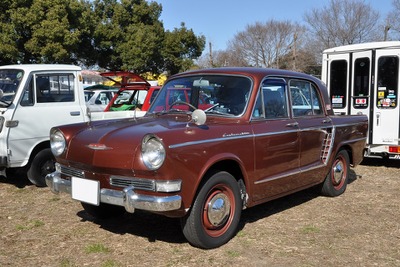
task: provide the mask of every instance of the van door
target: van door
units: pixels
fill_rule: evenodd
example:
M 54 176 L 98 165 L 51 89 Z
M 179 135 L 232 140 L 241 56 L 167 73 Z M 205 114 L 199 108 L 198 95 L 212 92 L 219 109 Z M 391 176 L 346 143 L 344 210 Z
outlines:
M 399 95 L 399 61 L 400 49 L 392 49 L 390 50 L 377 50 L 375 62 L 376 67 L 374 85 L 374 96 L 372 124 L 372 143 L 375 145 L 379 144 L 386 145 L 399 145 Z
M 357 52 L 353 53 L 352 57 L 351 84 L 350 97 L 348 100 L 348 104 L 350 107 L 350 114 L 354 115 L 360 113 L 367 115 L 369 120 L 372 115 L 370 111 L 370 107 L 371 105 L 373 92 L 371 92 L 371 88 L 372 80 L 371 76 L 372 68 L 372 52 L 370 49 L 369 51 Z M 367 143 L 369 143 L 368 140 L 367 138 Z
M 10 162 L 11 166 L 24 165 L 28 162 L 32 149 L 40 143 L 49 140 L 50 127 L 65 124 L 75 123 L 84 121 L 84 112 L 81 107 L 79 95 L 77 93 L 79 86 L 75 72 L 69 72 L 57 73 L 47 72 L 45 73 L 37 73 L 31 76 L 24 89 L 23 95 L 14 113 L 13 120 L 16 123 L 14 127 L 10 128 L 8 140 L 8 145 L 10 152 Z
M 349 107 L 348 109 L 349 89 L 348 91 L 349 83 L 349 53 L 343 53 L 345 54 L 328 55 L 327 61 L 328 67 L 326 84 L 329 89 L 329 94 L 331 98 L 331 103 L 335 113 L 339 114 L 344 115 L 348 114 Z

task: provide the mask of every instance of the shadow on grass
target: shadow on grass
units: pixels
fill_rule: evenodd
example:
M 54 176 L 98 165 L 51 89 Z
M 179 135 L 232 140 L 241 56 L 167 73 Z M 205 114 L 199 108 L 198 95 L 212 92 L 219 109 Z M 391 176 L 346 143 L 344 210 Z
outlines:
M 15 186 L 18 188 L 23 188 L 27 186 L 31 186 L 32 184 L 28 179 L 26 174 L 26 170 L 22 168 L 16 168 L 14 169 L 7 169 L 6 171 L 6 175 L 5 177 L 4 173 L 0 173 L 0 183 L 7 183 Z
M 167 217 L 138 210 L 133 214 L 126 213 L 121 217 L 104 220 L 96 219 L 83 210 L 76 214 L 84 221 L 90 221 L 98 225 L 103 229 L 119 235 L 129 234 L 146 238 L 150 242 L 161 241 L 171 243 L 187 243 L 180 226 L 180 219 Z M 320 196 L 318 192 L 317 187 L 313 187 L 263 204 L 244 210 L 238 227 L 239 232 L 248 223 L 252 223 L 262 219 L 266 219 L 270 216 L 306 203 L 311 200 Z M 358 177 L 355 172 L 351 168 L 349 183 L 355 181 Z
M 400 160 L 391 159 L 379 158 L 364 158 L 364 159 L 361 164 L 361 165 L 378 167 L 381 166 L 399 168 L 400 166 Z

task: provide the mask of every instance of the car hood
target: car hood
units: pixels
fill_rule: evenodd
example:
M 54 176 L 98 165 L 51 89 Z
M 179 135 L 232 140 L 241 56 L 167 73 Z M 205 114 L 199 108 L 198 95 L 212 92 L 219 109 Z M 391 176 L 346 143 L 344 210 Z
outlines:
M 66 126 L 61 126 L 60 129 L 67 138 L 68 149 L 64 159 L 68 161 L 83 165 L 87 168 L 89 165 L 93 168 L 99 167 L 104 168 L 127 169 L 132 169 L 134 165 L 134 159 L 140 155 L 141 142 L 144 136 L 148 134 L 153 134 L 159 137 L 167 148 L 173 144 L 198 140 L 200 136 L 206 134 L 201 132 L 207 131 L 207 127 L 201 126 L 197 126 L 192 123 L 188 123 L 190 116 L 186 115 L 162 115 L 161 117 L 155 116 L 109 121 L 93 122 L 82 124 Z

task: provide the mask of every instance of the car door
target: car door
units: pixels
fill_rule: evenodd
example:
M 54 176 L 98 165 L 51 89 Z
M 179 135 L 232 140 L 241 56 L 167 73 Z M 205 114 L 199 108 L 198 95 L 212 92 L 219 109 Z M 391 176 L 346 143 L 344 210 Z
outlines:
M 299 130 L 300 146 L 300 163 L 301 174 L 298 183 L 302 187 L 316 182 L 322 176 L 318 173 L 324 166 L 330 151 L 330 142 L 332 135 L 333 128 L 331 119 L 325 115 L 322 104 L 321 97 L 318 92 L 316 85 L 307 80 L 291 79 L 289 83 L 291 102 L 292 115 Z
M 284 79 L 274 78 L 270 78 L 263 81 L 262 85 L 259 91 L 251 122 L 254 135 L 255 157 L 254 187 L 253 200 L 258 201 L 274 197 L 297 187 L 295 177 L 299 170 L 299 151 L 300 147 L 299 136 L 299 130 L 296 125 L 296 121 L 289 117 L 288 106 L 288 95 L 286 83 Z

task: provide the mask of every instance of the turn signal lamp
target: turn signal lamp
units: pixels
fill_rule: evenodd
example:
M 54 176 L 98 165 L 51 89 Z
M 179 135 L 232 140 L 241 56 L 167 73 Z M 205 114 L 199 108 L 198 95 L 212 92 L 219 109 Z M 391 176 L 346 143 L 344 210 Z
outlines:
M 400 153 L 400 146 L 389 146 L 389 152 L 392 153 Z

